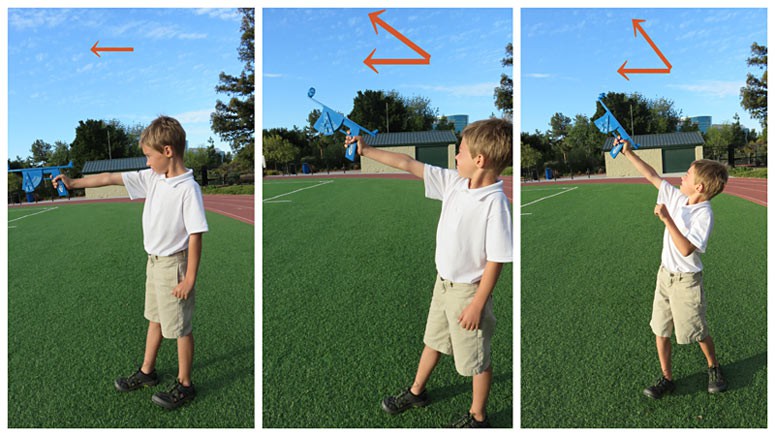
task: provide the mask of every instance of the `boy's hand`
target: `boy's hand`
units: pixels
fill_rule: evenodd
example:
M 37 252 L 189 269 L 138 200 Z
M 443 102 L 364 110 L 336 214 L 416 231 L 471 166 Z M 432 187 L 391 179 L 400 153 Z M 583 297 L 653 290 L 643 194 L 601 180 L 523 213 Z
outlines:
M 188 296 L 191 291 L 194 287 L 194 282 L 189 282 L 186 278 L 173 289 L 172 294 L 177 298 L 185 300 Z
M 665 222 L 666 220 L 671 218 L 667 209 L 666 205 L 662 204 L 658 204 L 655 206 L 654 213 L 657 217 L 658 216 L 661 221 Z
M 483 308 L 479 306 L 473 302 L 472 302 L 463 310 L 458 318 L 458 322 L 463 329 L 471 331 L 479 329 L 479 325 Z
M 353 136 L 347 135 L 345 139 L 345 143 L 344 147 L 346 148 L 352 144 L 352 143 L 357 142 L 357 155 L 363 156 L 364 150 L 370 147 L 364 143 L 363 137 L 359 135 Z
M 614 140 L 614 142 L 613 146 L 615 147 L 619 144 L 623 144 L 622 153 L 626 154 L 630 152 L 631 150 L 631 146 L 630 142 L 620 136 L 616 136 L 618 137 Z
M 55 189 L 59 188 L 58 187 L 59 182 L 63 183 L 67 189 L 71 189 L 71 179 L 64 175 L 64 174 L 60 174 L 58 175 L 52 179 L 52 184 Z

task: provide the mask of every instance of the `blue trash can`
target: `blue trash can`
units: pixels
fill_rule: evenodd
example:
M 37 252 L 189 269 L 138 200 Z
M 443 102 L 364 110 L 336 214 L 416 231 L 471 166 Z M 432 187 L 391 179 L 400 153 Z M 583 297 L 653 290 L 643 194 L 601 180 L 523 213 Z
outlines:
M 551 168 L 546 168 L 545 170 L 545 174 L 546 180 L 551 180 L 553 176 Z
M 305 174 L 309 174 L 312 172 L 308 163 L 303 163 L 302 166 L 302 173 Z

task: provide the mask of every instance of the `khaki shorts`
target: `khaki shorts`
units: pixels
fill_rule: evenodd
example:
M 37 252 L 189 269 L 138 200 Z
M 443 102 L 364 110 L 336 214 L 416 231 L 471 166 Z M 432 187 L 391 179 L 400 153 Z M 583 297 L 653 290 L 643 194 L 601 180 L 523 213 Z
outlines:
M 172 291 L 184 279 L 187 268 L 187 251 L 182 251 L 170 256 L 162 256 L 148 255 L 146 274 L 145 318 L 152 322 L 160 323 L 163 337 L 171 339 L 189 335 L 192 331 L 192 320 L 194 312 L 195 290 L 191 291 L 187 299 L 180 299 L 172 295 Z
M 483 310 L 478 330 L 469 331 L 462 328 L 458 322 L 458 318 L 463 310 L 472 300 L 479 284 L 464 284 L 454 283 L 437 277 L 433 292 L 433 296 L 428 316 L 424 338 L 424 342 L 427 346 L 444 354 L 453 354 L 456 369 L 462 376 L 471 376 L 481 373 L 490 367 L 491 341 L 496 322 L 493 312 L 492 298 L 489 298 Z
M 674 327 L 677 344 L 687 344 L 703 340 L 708 334 L 708 327 L 706 321 L 706 302 L 703 284 L 702 272 L 692 273 L 673 273 L 660 266 L 654 298 L 652 316 L 650 325 L 655 335 L 663 337 L 670 337 Z

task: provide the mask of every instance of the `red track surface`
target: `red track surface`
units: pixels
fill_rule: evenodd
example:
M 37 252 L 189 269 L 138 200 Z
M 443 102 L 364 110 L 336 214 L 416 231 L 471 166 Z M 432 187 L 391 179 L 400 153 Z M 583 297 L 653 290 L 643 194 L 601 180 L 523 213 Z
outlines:
M 767 179 L 749 178 L 730 178 L 724 190 L 724 193 L 742 198 L 763 206 L 767 207 Z M 575 179 L 565 179 L 558 181 L 549 181 L 522 183 L 522 186 L 534 186 L 540 184 L 575 184 L 598 183 L 620 183 L 643 184 L 649 183 L 643 178 L 602 178 L 592 179 L 579 178 Z M 680 185 L 680 177 L 667 177 L 666 180 L 673 185 Z
M 348 178 L 380 178 L 387 179 L 410 180 L 420 180 L 420 179 L 408 173 L 388 174 L 362 174 L 358 173 L 348 174 L 329 174 L 319 173 L 312 175 L 284 176 L 269 176 L 264 178 L 267 179 L 289 180 L 308 179 L 306 178 L 315 179 Z M 508 199 L 513 203 L 513 176 L 502 176 L 498 177 L 504 182 L 504 192 Z
M 203 195 L 205 209 L 249 224 L 254 225 L 254 195 Z M 92 199 L 74 198 L 69 200 L 44 201 L 30 204 L 24 203 L 20 206 L 35 206 L 77 204 L 84 203 L 117 202 L 141 202 L 145 201 L 141 199 L 135 200 L 130 200 L 126 198 L 98 199 Z M 18 205 L 9 205 L 9 207 L 21 207 Z

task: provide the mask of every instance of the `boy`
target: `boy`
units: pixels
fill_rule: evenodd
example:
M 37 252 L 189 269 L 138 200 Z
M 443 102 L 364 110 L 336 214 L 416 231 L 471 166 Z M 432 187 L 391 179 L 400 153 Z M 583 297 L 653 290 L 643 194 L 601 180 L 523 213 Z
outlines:
M 681 187 L 677 189 L 661 178 L 654 169 L 634 153 L 626 140 L 615 138 L 614 146 L 623 143 L 623 153 L 641 174 L 659 190 L 656 207 L 654 213 L 665 225 L 660 269 L 658 273 L 650 325 L 656 337 L 656 346 L 663 376 L 652 386 L 646 388 L 642 393 L 651 398 L 658 399 L 675 389 L 672 374 L 670 337 L 674 326 L 678 345 L 698 342 L 707 361 L 709 381 L 708 393 L 717 393 L 726 390 L 727 386 L 716 358 L 714 342 L 709 334 L 706 319 L 706 304 L 702 274 L 703 266 L 700 260 L 700 254 L 705 252 L 714 221 L 710 200 L 722 191 L 728 179 L 728 172 L 722 164 L 707 160 L 694 161 L 681 180 Z
M 497 178 L 503 170 L 512 163 L 512 123 L 499 119 L 489 119 L 473 123 L 464 129 L 459 152 L 456 156 L 457 172 L 424 164 L 406 155 L 369 147 L 359 136 L 347 137 L 346 145 L 357 142 L 358 154 L 410 173 L 424 180 L 426 197 L 442 201 L 442 210 L 437 230 L 435 261 L 438 272 L 424 337 L 424 347 L 413 384 L 398 395 L 385 398 L 381 406 L 387 413 L 398 414 L 410 408 L 426 406 L 430 401 L 424 388 L 442 353 L 453 354 L 456 368 L 462 376 L 473 376 L 473 398 L 469 412 L 450 426 L 468 428 L 490 427 L 485 410 L 493 373 L 490 360 L 490 344 L 496 321 L 493 314 L 491 293 L 499 277 L 503 263 L 512 262 L 512 242 L 510 204 L 502 189 L 504 183 Z
M 74 179 L 59 174 L 53 181 L 54 187 L 61 181 L 68 189 L 96 187 L 111 185 L 125 185 L 131 199 L 145 198 L 142 220 L 144 247 L 147 253 L 145 308 L 144 315 L 149 322 L 143 364 L 135 373 L 128 377 L 117 379 L 114 384 L 117 390 L 124 392 L 158 384 L 159 380 L 155 370 L 156 358 L 163 338 L 176 339 L 178 355 L 178 374 L 176 382 L 168 392 L 156 392 L 151 398 L 154 403 L 167 409 L 175 409 L 193 399 L 196 393 L 191 379 L 194 345 L 192 329 L 195 295 L 194 287 L 201 256 L 202 234 L 208 231 L 200 188 L 194 179 L 192 170 L 185 168 L 183 156 L 186 144 L 186 134 L 179 122 L 171 117 L 159 116 L 141 134 L 140 145 L 150 168 L 142 171 L 119 173 L 104 173 L 93 177 Z

